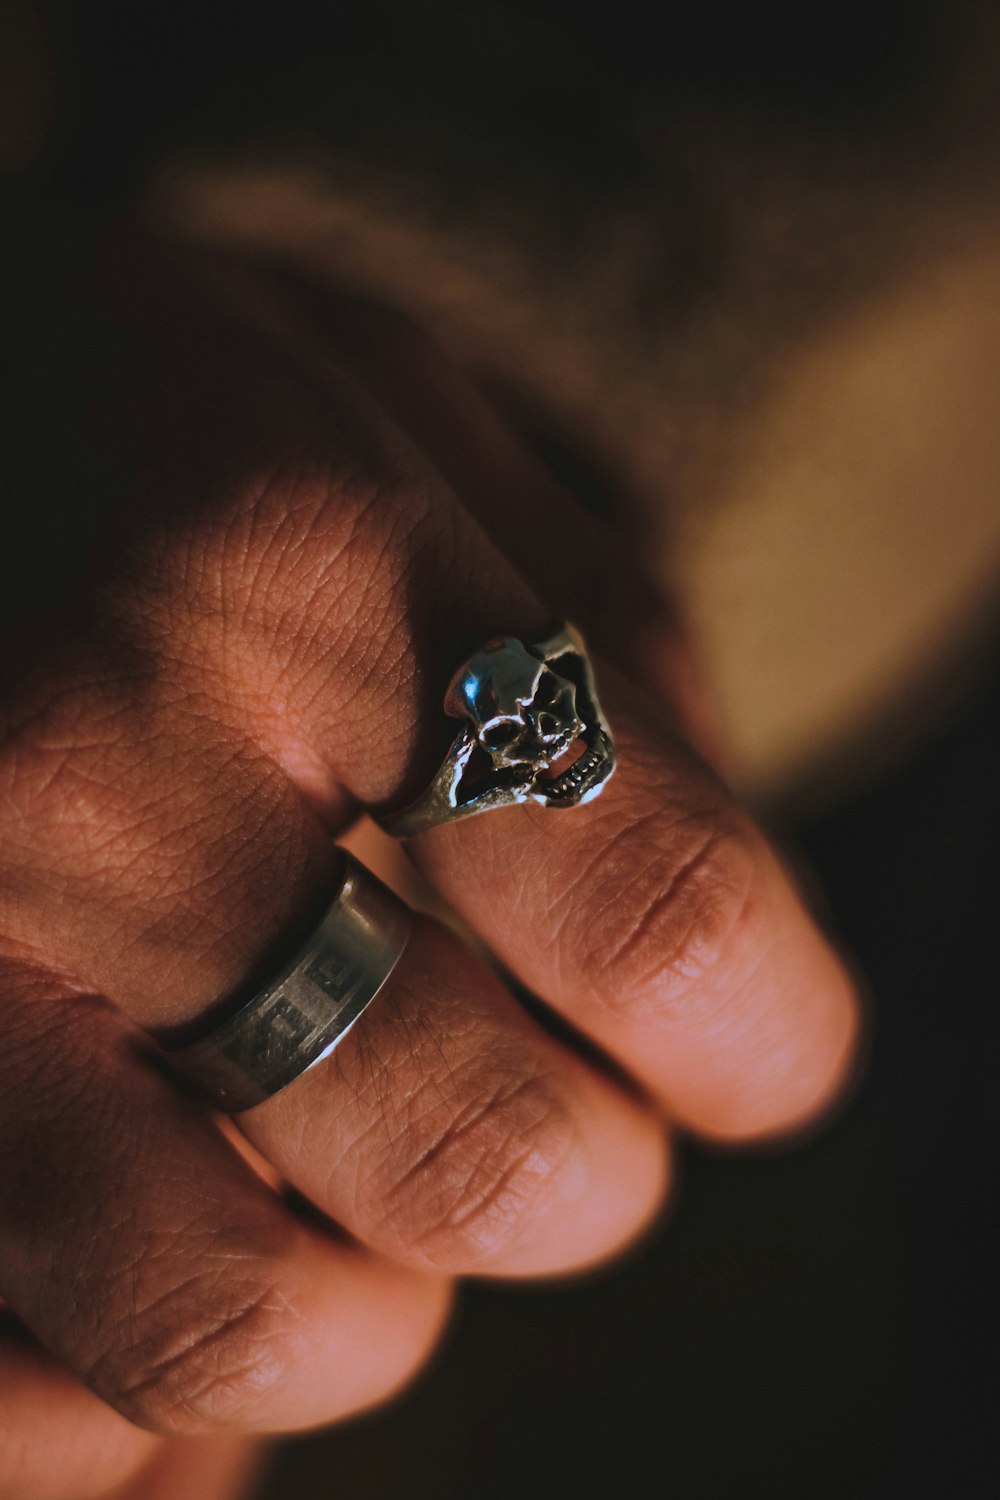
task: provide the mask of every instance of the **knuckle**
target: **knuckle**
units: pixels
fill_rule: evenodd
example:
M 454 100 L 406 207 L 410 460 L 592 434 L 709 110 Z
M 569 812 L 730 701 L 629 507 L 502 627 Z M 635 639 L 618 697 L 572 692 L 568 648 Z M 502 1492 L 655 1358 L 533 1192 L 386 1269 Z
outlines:
M 6 936 L 49 952 L 69 941 L 79 950 L 78 911 L 99 908 L 103 922 L 127 938 L 144 925 L 170 926 L 178 953 L 193 940 L 203 952 L 208 938 L 227 940 L 218 920 L 220 897 L 256 878 L 262 858 L 272 860 L 283 877 L 284 863 L 297 855 L 300 823 L 296 799 L 277 765 L 217 732 L 147 698 L 143 719 L 120 701 L 114 685 L 81 683 L 64 699 L 11 731 L 0 749 L 0 798 L 4 806 L 4 844 L 0 867 L 0 923 Z M 174 772 L 170 816 L 166 817 L 161 773 L 168 763 Z M 64 900 L 53 908 L 53 891 L 60 891 Z
M 364 1190 L 371 1200 L 376 1235 L 397 1251 L 439 1268 L 467 1270 L 487 1261 L 528 1229 L 535 1212 L 556 1189 L 573 1153 L 575 1132 L 570 1115 L 553 1080 L 520 1057 L 493 1056 L 449 1077 L 447 1086 L 430 1078 L 412 1093 L 387 1143 L 374 1159 Z
M 330 725 L 341 724 L 348 708 L 354 716 L 390 691 L 419 702 L 410 682 L 420 674 L 412 637 L 414 602 L 425 594 L 427 577 L 449 577 L 461 550 L 455 536 L 458 511 L 436 477 L 413 456 L 368 443 L 362 456 L 333 452 L 324 437 L 277 461 L 201 509 L 184 526 L 147 540 L 130 561 L 124 588 L 115 602 L 116 627 L 150 659 L 164 663 L 170 673 L 212 696 L 224 681 L 228 704 L 260 732 L 272 732 L 276 703 L 291 722 L 322 716 Z M 407 734 L 403 704 L 399 744 L 390 748 L 399 757 Z
M 74 681 L 39 681 L 31 702 L 10 707 L 0 728 L 0 799 L 4 807 L 4 871 L 7 876 L 21 875 L 19 886 L 23 893 L 32 871 L 44 858 L 50 878 L 59 876 L 67 852 L 77 856 L 81 846 L 113 847 L 117 836 L 115 783 L 109 767 L 122 732 L 122 714 L 101 685 L 82 673 Z
M 237 1425 L 280 1383 L 289 1366 L 293 1314 L 286 1298 L 274 1281 L 249 1275 L 232 1263 L 222 1262 L 163 1293 L 143 1312 L 133 1310 L 116 1324 L 117 1340 L 85 1372 L 90 1387 L 136 1425 L 167 1435 L 191 1435 Z
M 754 924 L 760 860 L 756 835 L 737 813 L 712 811 L 670 820 L 658 817 L 621 829 L 601 852 L 599 869 L 591 872 L 593 888 L 628 892 L 626 900 L 581 902 L 572 916 L 561 921 L 566 952 L 575 954 L 574 973 L 601 1005 L 641 1021 L 645 1016 L 665 1020 L 687 1012 L 696 995 L 708 993 L 715 979 L 737 961 Z
M 130 631 L 156 641 L 179 634 L 181 621 L 189 639 L 189 655 L 224 660 L 238 670 L 248 645 L 273 647 L 276 638 L 291 646 L 319 631 L 328 611 L 346 622 L 359 611 L 374 614 L 395 592 L 433 503 L 427 479 L 395 456 L 368 454 L 353 464 L 349 453 L 334 453 L 327 438 L 274 458 L 265 469 L 246 475 L 179 527 L 143 541 L 134 551 L 120 608 Z

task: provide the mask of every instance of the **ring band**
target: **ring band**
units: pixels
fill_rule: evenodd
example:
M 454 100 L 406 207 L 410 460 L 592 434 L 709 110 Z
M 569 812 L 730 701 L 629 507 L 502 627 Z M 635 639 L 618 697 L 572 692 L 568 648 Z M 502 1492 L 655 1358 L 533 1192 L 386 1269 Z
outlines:
M 283 968 L 246 1003 L 202 1037 L 165 1049 L 172 1068 L 196 1086 L 217 1109 L 231 1113 L 248 1109 L 275 1094 L 332 1052 L 385 984 L 403 953 L 413 924 L 410 909 L 358 861 L 343 851 L 343 874 L 335 898 L 316 927 Z
M 581 635 L 566 622 L 546 640 L 527 644 L 511 636 L 488 641 L 455 671 L 444 698 L 445 713 L 462 724 L 431 784 L 418 800 L 399 810 L 373 814 L 382 828 L 394 838 L 410 839 L 438 824 L 529 801 L 548 807 L 575 808 L 597 798 L 616 768 L 613 736 L 599 704 L 593 669 Z

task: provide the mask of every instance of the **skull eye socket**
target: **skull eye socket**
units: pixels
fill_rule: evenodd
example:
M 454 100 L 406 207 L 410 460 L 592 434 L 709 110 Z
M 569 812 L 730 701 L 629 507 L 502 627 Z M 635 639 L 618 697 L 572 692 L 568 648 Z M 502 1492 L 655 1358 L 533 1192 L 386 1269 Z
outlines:
M 555 677 L 549 673 L 545 673 L 538 684 L 533 700 L 534 705 L 539 706 L 551 705 L 555 701 L 557 694 L 557 686 Z
M 521 726 L 517 721 L 508 720 L 497 722 L 485 728 L 482 734 L 483 741 L 492 749 L 500 749 L 513 743 L 520 733 Z

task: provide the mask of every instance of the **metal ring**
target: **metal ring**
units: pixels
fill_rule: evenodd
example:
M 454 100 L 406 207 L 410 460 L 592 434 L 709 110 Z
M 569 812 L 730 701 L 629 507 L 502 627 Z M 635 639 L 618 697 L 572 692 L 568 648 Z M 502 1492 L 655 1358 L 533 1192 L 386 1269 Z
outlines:
M 420 798 L 403 809 L 372 814 L 381 827 L 394 838 L 409 839 L 439 824 L 529 801 L 548 807 L 565 808 L 584 805 L 599 795 L 615 770 L 616 758 L 611 731 L 599 704 L 593 670 L 582 638 L 573 626 L 565 624 L 542 642 L 527 644 L 510 636 L 489 641 L 460 666 L 452 678 L 444 698 L 445 713 L 463 723 L 430 785 Z
M 343 877 L 333 901 L 316 927 L 279 973 L 248 1001 L 205 1035 L 165 1049 L 171 1066 L 199 1089 L 216 1108 L 228 1112 L 239 1112 L 265 1101 L 331 1053 L 383 987 L 401 957 L 411 931 L 412 915 L 408 907 L 353 857 L 343 852 Z

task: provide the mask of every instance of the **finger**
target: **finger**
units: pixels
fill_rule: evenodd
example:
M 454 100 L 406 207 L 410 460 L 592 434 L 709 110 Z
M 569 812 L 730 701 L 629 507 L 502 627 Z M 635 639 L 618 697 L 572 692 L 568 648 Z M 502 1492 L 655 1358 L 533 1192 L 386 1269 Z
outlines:
M 132 1425 L 42 1351 L 23 1331 L 10 1326 L 0 1336 L 0 1497 L 4 1500 L 98 1500 L 140 1473 L 165 1446 L 163 1440 Z
M 393 1267 L 298 1220 L 234 1153 L 202 1113 L 134 1054 L 135 1040 L 105 1006 L 67 994 L 43 975 L 4 966 L 5 1039 L 0 1092 L 0 1272 L 3 1294 L 14 1311 L 58 1360 L 131 1421 L 169 1435 L 235 1430 L 290 1430 L 325 1422 L 385 1398 L 418 1369 L 438 1335 L 448 1299 L 444 1282 Z
M 599 800 L 575 814 L 520 808 L 433 830 L 418 841 L 415 857 L 448 902 L 474 926 L 512 972 L 599 1043 L 665 1103 L 674 1119 L 708 1136 L 737 1141 L 794 1129 L 809 1123 L 838 1098 L 853 1066 L 860 1029 L 855 988 L 842 963 L 808 913 L 772 848 L 706 768 L 665 735 L 623 686 L 606 674 L 608 707 L 617 733 L 619 768 Z
M 246 1116 L 244 1127 L 278 1171 L 360 1239 L 401 1259 L 454 1272 L 540 1274 L 591 1262 L 611 1253 L 647 1223 L 660 1206 L 667 1176 L 667 1144 L 652 1114 L 530 1021 L 492 974 L 456 941 L 429 925 L 418 931 L 385 991 L 328 1065 Z M 51 724 L 44 737 L 58 746 L 55 761 L 41 753 L 36 725 L 32 777 L 25 770 L 10 795 L 26 837 L 16 878 L 21 935 L 147 1026 L 183 1022 L 274 971 L 335 877 L 329 836 L 284 773 L 208 721 L 103 709 L 91 688 L 75 722 L 73 756 L 63 765 L 65 735 Z M 13 862 L 20 836 L 13 830 L 5 854 Z
M 310 1198 L 370 1246 L 411 1264 L 458 1272 L 510 1276 L 564 1272 L 602 1260 L 633 1239 L 662 1207 L 669 1180 L 669 1147 L 661 1123 L 622 1091 L 545 1033 L 517 1006 L 499 981 L 443 929 L 426 921 L 419 925 L 388 986 L 331 1058 L 240 1119 L 243 1128 L 262 1153 Z

